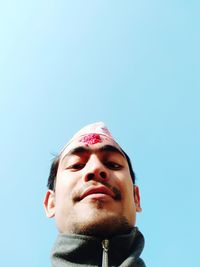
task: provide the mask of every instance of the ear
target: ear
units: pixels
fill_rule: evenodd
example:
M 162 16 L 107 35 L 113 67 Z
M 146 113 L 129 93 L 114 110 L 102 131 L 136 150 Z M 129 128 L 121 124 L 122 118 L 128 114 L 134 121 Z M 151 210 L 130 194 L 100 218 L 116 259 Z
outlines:
M 134 192 L 133 192 L 134 194 L 134 198 L 136 210 L 137 212 L 141 212 L 142 210 L 141 206 L 140 205 L 140 198 L 139 187 L 134 185 L 134 189 L 133 187 Z
M 55 192 L 51 190 L 48 190 L 45 196 L 44 200 L 43 204 L 44 202 L 44 206 L 46 214 L 48 218 L 51 218 L 55 216 Z

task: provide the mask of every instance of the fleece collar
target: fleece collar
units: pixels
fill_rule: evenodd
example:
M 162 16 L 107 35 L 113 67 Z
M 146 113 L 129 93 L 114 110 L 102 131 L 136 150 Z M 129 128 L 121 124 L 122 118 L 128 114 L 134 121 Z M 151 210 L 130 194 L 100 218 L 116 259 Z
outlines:
M 52 255 L 52 266 L 55 267 L 89 266 L 101 266 L 102 262 L 102 256 L 103 252 L 102 243 L 102 239 L 93 237 L 91 236 L 79 235 L 59 234 L 53 248 Z M 144 263 L 139 257 L 143 249 L 144 245 L 144 238 L 142 234 L 137 227 L 134 227 L 130 234 L 115 236 L 110 239 L 109 240 L 108 261 L 109 265 L 107 266 L 134 267 L 145 267 Z

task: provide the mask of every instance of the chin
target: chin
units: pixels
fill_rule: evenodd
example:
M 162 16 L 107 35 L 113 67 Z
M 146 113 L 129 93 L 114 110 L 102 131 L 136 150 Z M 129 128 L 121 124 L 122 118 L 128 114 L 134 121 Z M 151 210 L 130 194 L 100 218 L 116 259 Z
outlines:
M 98 212 L 92 216 L 88 216 L 82 220 L 73 224 L 73 228 L 70 232 L 75 234 L 79 234 L 93 236 L 102 238 L 111 236 L 116 235 L 125 234 L 129 233 L 132 229 L 134 225 L 130 225 L 127 219 L 123 216 L 121 216 L 107 212 L 104 212 L 104 214 L 101 214 L 101 212 Z

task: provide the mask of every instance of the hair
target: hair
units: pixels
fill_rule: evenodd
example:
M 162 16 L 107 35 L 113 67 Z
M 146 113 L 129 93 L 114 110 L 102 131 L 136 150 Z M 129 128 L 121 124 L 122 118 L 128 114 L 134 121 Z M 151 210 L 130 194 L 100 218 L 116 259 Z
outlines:
M 55 189 L 55 187 L 57 172 L 60 158 L 61 157 L 57 156 L 53 159 L 53 161 L 51 165 L 50 171 L 47 184 L 48 189 L 53 190 Z M 122 150 L 122 151 L 124 154 L 128 164 L 130 173 L 132 180 L 133 184 L 135 184 L 136 177 L 134 172 L 133 169 L 131 161 L 129 157 L 125 152 L 125 151 Z

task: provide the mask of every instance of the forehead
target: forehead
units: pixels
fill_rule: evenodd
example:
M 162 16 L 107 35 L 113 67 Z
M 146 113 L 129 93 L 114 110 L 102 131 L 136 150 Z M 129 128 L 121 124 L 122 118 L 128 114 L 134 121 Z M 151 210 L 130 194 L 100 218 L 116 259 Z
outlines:
M 105 136 L 94 134 L 86 135 L 74 140 L 63 149 L 60 155 L 60 160 L 68 156 L 73 155 L 84 153 L 96 153 L 100 152 L 107 153 L 117 153 L 122 156 L 125 157 L 125 156 L 119 145 L 112 139 Z

